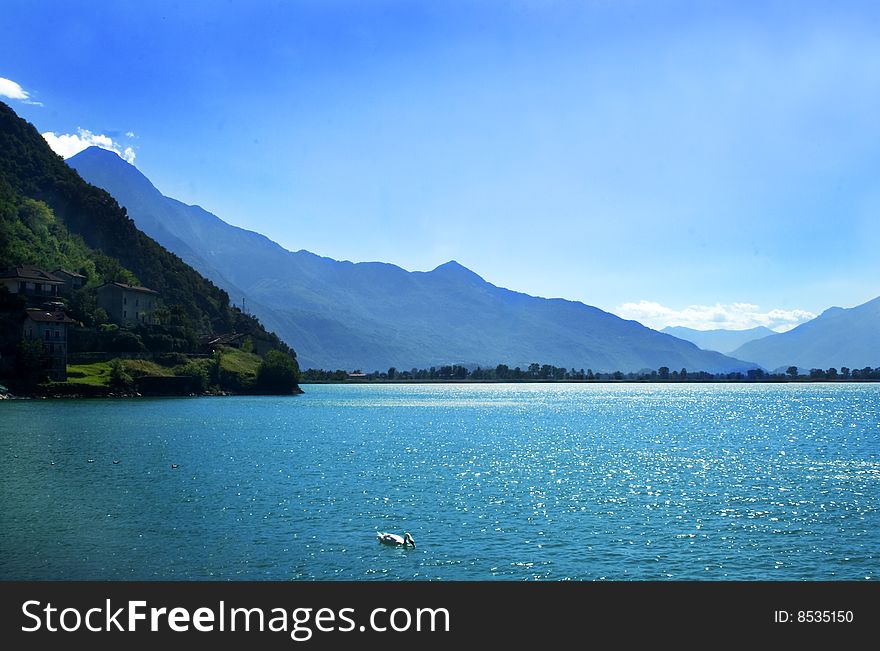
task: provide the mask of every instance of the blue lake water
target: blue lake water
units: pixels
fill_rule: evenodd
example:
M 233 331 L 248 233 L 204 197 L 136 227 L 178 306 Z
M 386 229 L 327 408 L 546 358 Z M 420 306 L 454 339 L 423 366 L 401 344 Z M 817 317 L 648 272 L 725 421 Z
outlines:
M 0 409 L 0 579 L 413 579 L 864 580 L 880 575 L 880 384 L 685 385 L 488 384 L 484 385 L 307 385 L 303 396 L 66 401 L 2 401 Z M 418 546 L 413 550 L 381 546 L 375 531 L 412 532 Z

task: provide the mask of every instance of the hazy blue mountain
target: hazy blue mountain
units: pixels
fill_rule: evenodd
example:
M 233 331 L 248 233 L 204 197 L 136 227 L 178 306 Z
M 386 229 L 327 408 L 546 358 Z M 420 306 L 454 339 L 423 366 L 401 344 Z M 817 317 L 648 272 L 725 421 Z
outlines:
M 769 369 L 791 366 L 798 366 L 801 370 L 813 368 L 839 368 L 843 366 L 851 368 L 875 367 L 880 366 L 880 296 L 864 304 L 848 309 L 837 307 L 830 308 L 814 319 L 787 332 L 746 343 L 733 353 L 737 356 L 747 356 Z
M 680 326 L 668 326 L 660 331 L 693 343 L 705 350 L 712 350 L 728 354 L 747 342 L 774 334 L 772 330 L 763 326 L 742 330 L 715 329 L 711 330 L 698 330 Z
M 403 369 L 453 363 L 522 366 L 536 362 L 568 367 L 631 371 L 663 366 L 720 372 L 753 368 L 751 364 L 727 357 L 578 302 L 539 298 L 496 287 L 453 260 L 429 272 L 409 272 L 391 264 L 340 262 L 305 251 L 291 252 L 259 234 L 231 226 L 205 210 L 163 196 L 144 175 L 113 153 L 92 147 L 67 160 L 86 180 L 107 190 L 126 208 L 139 227 L 229 292 L 234 301 L 246 295 L 248 308 L 296 349 L 301 368 L 384 370 L 391 366 Z

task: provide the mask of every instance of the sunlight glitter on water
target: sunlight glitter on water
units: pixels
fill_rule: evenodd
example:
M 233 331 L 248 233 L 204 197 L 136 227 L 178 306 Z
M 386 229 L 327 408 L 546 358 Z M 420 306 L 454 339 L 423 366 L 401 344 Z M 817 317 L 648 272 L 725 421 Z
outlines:
M 864 384 L 804 385 L 412 385 L 308 386 L 300 397 L 67 402 L 29 401 L 0 405 L 0 485 L 5 504 L 0 522 L 0 576 L 6 578 L 477 579 L 860 579 L 877 577 L 880 538 L 880 386 Z M 411 531 L 419 546 L 407 551 L 376 545 L 375 531 Z

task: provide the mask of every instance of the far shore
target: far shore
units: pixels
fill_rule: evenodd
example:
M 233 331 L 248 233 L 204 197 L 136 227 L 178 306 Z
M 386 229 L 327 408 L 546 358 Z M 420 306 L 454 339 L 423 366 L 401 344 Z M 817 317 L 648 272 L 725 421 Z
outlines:
M 375 384 L 398 384 L 402 385 L 435 384 L 804 384 L 827 383 L 875 383 L 880 381 L 876 379 L 817 379 L 806 377 L 800 377 L 796 379 L 784 379 L 780 378 L 766 379 L 697 379 L 671 380 L 649 379 L 599 379 L 587 380 L 519 379 L 466 379 L 462 380 L 448 379 L 391 380 L 387 379 L 349 379 L 340 381 L 328 380 L 303 380 L 298 384 L 306 385 L 343 384 L 352 385 Z

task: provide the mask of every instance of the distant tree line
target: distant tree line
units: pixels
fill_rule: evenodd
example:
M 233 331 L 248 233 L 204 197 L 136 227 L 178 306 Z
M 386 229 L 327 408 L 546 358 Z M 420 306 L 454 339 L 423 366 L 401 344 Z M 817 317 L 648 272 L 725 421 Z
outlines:
M 880 367 L 874 368 L 867 366 L 861 369 L 851 369 L 844 366 L 839 369 L 831 368 L 825 370 L 818 368 L 811 368 L 807 377 L 811 380 L 875 380 L 880 379 Z M 798 370 L 794 367 L 789 367 L 787 372 L 790 376 Z
M 846 368 L 810 369 L 808 373 L 801 373 L 798 367 L 789 367 L 785 373 L 771 373 L 757 368 L 746 372 L 712 373 L 703 371 L 671 370 L 665 366 L 652 370 L 625 373 L 620 371 L 607 372 L 561 367 L 545 364 L 532 363 L 525 369 L 500 364 L 493 368 L 485 368 L 478 366 L 471 368 L 461 365 L 447 365 L 420 369 L 414 368 L 402 371 L 392 367 L 387 370 L 364 373 L 359 371 L 309 369 L 301 373 L 301 382 L 394 381 L 551 381 L 590 382 L 626 381 L 635 382 L 690 382 L 711 381 L 776 382 L 830 380 L 880 380 L 880 367 L 873 368 L 869 366 L 859 369 Z

